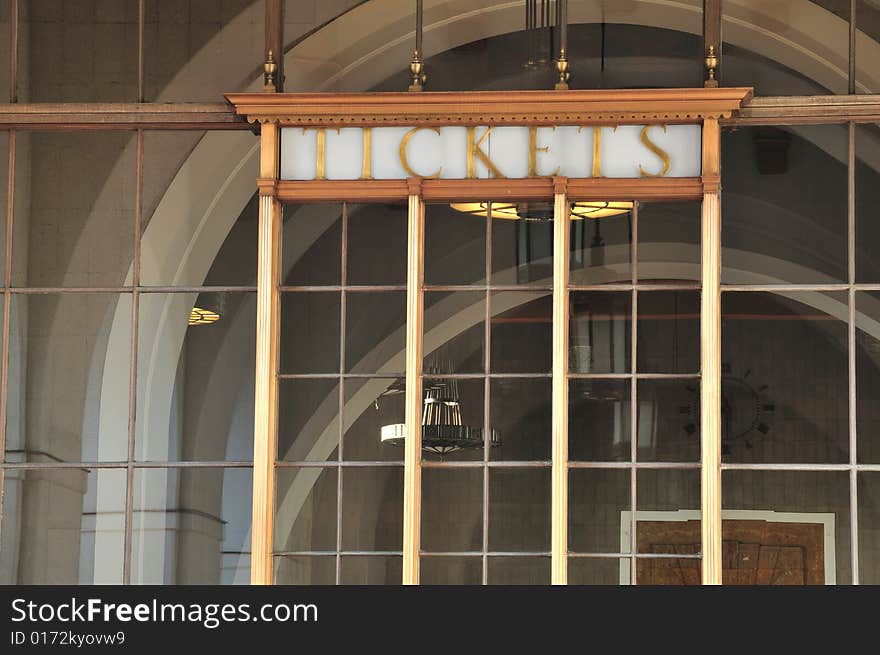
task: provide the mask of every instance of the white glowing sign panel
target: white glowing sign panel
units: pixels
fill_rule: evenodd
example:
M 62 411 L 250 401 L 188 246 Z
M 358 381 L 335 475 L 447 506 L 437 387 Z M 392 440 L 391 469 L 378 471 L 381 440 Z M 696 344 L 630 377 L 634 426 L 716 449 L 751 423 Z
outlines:
M 557 175 L 573 178 L 591 178 L 699 177 L 701 173 L 701 130 L 699 125 L 625 125 L 617 127 L 575 126 L 539 127 L 472 127 L 283 128 L 281 143 L 281 178 L 285 180 L 309 180 L 404 179 L 410 177 L 465 179 L 546 177 Z

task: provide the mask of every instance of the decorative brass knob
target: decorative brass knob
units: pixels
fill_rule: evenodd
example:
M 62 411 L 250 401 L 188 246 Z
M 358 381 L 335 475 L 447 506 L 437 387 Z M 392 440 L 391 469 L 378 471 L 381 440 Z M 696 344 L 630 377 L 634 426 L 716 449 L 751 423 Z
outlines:
M 558 80 L 555 86 L 555 90 L 567 90 L 569 87 L 569 83 L 571 76 L 569 68 L 569 62 L 566 56 L 565 50 L 560 50 L 560 55 L 555 64 L 558 75 Z
M 420 57 L 420 54 L 418 50 L 414 50 L 412 60 L 409 67 L 412 76 L 411 83 L 408 89 L 410 91 L 421 91 L 426 83 L 427 76 L 424 70 L 425 66 Z
M 274 59 L 273 53 L 270 49 L 267 60 L 264 64 L 264 91 L 269 92 L 277 91 L 276 78 L 277 65 Z
M 719 61 L 715 51 L 715 46 L 710 44 L 704 61 L 707 71 L 707 78 L 704 83 L 704 87 L 711 88 L 718 87 L 718 82 L 715 77 Z

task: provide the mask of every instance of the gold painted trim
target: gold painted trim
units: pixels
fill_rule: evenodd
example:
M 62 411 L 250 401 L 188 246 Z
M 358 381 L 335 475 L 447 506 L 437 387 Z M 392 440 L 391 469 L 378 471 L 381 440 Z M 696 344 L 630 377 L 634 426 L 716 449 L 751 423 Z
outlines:
M 275 499 L 275 458 L 277 438 L 279 325 L 280 312 L 278 286 L 279 279 L 282 208 L 281 202 L 271 195 L 265 194 L 262 184 L 259 205 L 255 381 L 253 499 L 251 542 L 251 584 L 264 585 L 273 583 L 273 568 L 272 563 Z M 279 132 L 276 125 L 269 124 L 262 126 L 260 179 L 273 182 L 278 174 Z
M 658 200 L 696 200 L 702 198 L 706 184 L 717 186 L 717 177 L 701 178 L 597 178 L 569 179 L 567 184 L 568 194 L 574 200 L 631 200 L 635 197 L 645 201 Z M 405 201 L 409 194 L 407 180 L 310 180 L 300 181 L 259 182 L 274 190 L 279 199 L 285 202 L 334 202 L 338 201 L 363 202 Z M 480 201 L 491 198 L 497 201 L 548 199 L 554 195 L 553 178 L 541 178 L 456 180 L 438 179 L 426 179 L 421 182 L 422 199 L 429 202 Z
M 421 487 L 422 363 L 424 242 L 424 204 L 419 194 L 418 185 L 411 182 L 408 203 L 407 287 L 405 420 L 406 434 L 404 448 L 403 543 L 402 581 L 404 585 L 419 585 L 419 574 Z
M 752 97 L 752 88 L 716 88 L 613 90 L 430 92 L 415 94 L 405 92 L 361 93 L 289 93 L 283 94 L 233 93 L 225 95 L 238 114 L 246 117 L 249 122 L 278 122 L 283 126 L 302 127 L 404 125 L 431 127 L 446 125 L 604 125 L 658 123 L 696 123 L 706 118 L 729 118 L 735 110 Z
M 722 585 L 721 460 L 721 346 L 720 275 L 720 207 L 718 190 L 704 193 L 702 208 L 701 353 L 701 503 L 702 513 L 701 522 L 702 582 L 706 585 Z M 706 120 L 703 127 L 703 169 L 705 174 L 718 176 L 720 168 L 720 132 L 717 120 Z
M 568 287 L 569 277 L 570 227 L 570 216 L 564 178 L 555 178 L 554 213 L 553 294 L 552 355 L 552 395 L 551 542 L 551 585 L 567 585 L 568 520 L 568 361 L 569 317 Z

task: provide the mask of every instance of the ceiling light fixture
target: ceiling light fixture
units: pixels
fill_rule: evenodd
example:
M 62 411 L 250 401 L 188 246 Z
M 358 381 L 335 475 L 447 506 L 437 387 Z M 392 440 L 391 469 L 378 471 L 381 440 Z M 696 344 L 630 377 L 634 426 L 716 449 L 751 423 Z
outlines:
M 213 324 L 220 319 L 220 314 L 214 311 L 197 307 L 193 307 L 191 310 L 188 321 L 189 326 Z
M 422 421 L 422 450 L 441 456 L 468 449 L 479 449 L 484 447 L 484 431 L 482 427 L 465 425 L 462 418 L 458 380 L 424 381 L 424 399 Z M 380 430 L 380 439 L 383 444 L 388 444 L 402 447 L 405 443 L 406 427 L 404 423 L 383 425 Z M 496 430 L 492 429 L 489 436 L 490 446 L 495 447 L 501 444 L 500 438 Z M 404 393 L 402 385 L 396 384 L 389 388 L 383 395 Z
M 451 207 L 458 211 L 479 217 L 489 217 L 499 219 L 537 221 L 549 221 L 553 219 L 553 202 L 524 202 L 518 203 L 500 202 L 469 202 L 467 203 L 452 203 Z M 629 213 L 633 208 L 633 201 L 586 201 L 570 203 L 570 220 L 599 219 Z

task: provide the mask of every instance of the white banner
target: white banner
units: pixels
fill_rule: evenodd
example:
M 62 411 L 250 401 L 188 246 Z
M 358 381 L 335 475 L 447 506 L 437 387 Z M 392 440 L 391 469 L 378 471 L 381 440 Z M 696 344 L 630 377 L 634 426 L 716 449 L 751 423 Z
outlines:
M 574 178 L 698 177 L 701 173 L 701 129 L 699 125 L 627 125 L 618 127 L 572 126 L 542 127 L 467 127 L 283 128 L 281 142 L 281 178 L 285 180 L 307 180 L 404 179 L 408 177 L 455 179 L 502 177 L 509 178 L 544 177 L 558 175 Z

